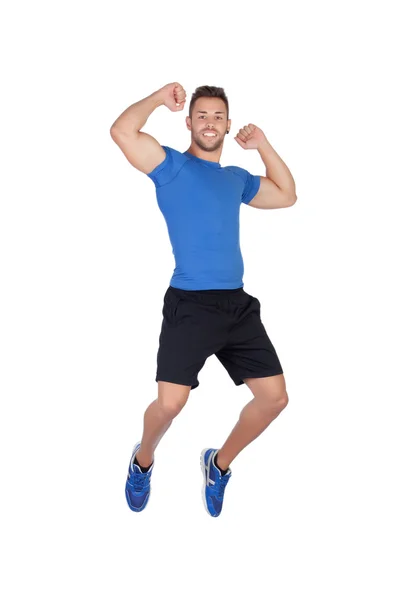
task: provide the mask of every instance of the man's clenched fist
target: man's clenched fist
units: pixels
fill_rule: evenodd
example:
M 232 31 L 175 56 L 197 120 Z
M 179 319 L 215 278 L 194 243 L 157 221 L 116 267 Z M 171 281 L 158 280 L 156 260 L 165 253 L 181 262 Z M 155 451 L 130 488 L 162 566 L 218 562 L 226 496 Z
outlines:
M 258 149 L 261 145 L 267 141 L 266 137 L 262 130 L 253 124 L 250 124 L 239 130 L 239 132 L 234 138 L 242 148 L 247 149 Z
M 164 97 L 164 105 L 174 112 L 183 110 L 185 104 L 186 98 L 186 92 L 182 86 L 178 83 L 174 82 L 163 87 L 162 89 Z

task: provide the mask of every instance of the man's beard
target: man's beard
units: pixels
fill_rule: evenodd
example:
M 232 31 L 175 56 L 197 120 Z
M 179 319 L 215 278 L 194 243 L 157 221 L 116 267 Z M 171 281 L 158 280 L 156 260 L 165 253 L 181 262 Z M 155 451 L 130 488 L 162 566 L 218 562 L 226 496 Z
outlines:
M 203 150 L 207 152 L 212 152 L 219 149 L 222 146 L 224 139 L 221 135 L 221 137 L 216 139 L 215 144 L 211 145 L 206 145 L 203 140 L 202 138 L 202 134 L 197 135 L 193 134 L 193 141 Z

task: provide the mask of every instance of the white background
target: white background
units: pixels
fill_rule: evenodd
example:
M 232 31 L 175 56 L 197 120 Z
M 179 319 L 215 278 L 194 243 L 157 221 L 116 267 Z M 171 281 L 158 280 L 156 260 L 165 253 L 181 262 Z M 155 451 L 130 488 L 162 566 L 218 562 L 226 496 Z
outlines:
M 393 2 L 248 2 L 236 6 L 227 2 L 19 2 L 1 16 L 2 91 L 1 128 L 1 481 L 2 597 L 8 599 L 204 598 L 311 599 L 399 598 L 399 500 L 398 271 L 399 154 L 398 33 Z M 173 80 L 182 83 L 189 97 L 198 85 L 224 86 L 231 104 L 232 135 L 227 137 L 221 162 L 264 174 L 258 152 L 241 150 L 232 137 L 248 121 L 260 126 L 295 178 L 298 200 L 292 209 L 263 211 L 241 206 L 241 243 L 245 264 L 245 291 L 260 298 L 263 321 L 284 367 L 290 405 L 267 431 L 235 460 L 221 518 L 209 518 L 202 505 L 199 454 L 205 446 L 221 446 L 251 394 L 245 385 L 237 389 L 214 356 L 200 373 L 200 385 L 158 448 L 150 505 L 141 515 L 130 512 L 125 502 L 124 487 L 131 449 L 141 435 L 143 411 L 156 396 L 155 369 L 163 299 L 174 265 L 165 223 L 156 203 L 153 182 L 131 167 L 109 135 L 110 126 L 126 107 Z M 190 145 L 183 112 L 174 114 L 161 106 L 144 127 L 162 143 L 183 151 Z

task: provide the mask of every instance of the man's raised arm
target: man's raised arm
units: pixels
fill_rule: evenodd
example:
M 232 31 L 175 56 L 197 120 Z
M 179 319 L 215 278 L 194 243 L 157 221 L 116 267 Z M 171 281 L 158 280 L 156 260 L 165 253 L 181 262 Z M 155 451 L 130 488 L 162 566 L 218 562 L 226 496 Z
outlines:
M 165 151 L 155 138 L 141 131 L 150 115 L 158 106 L 165 105 L 173 112 L 182 111 L 186 100 L 186 92 L 180 84 L 175 82 L 167 85 L 140 101 L 127 108 L 116 120 L 111 127 L 110 132 L 112 138 L 122 151 L 130 163 L 141 172 L 148 174 L 165 159 Z

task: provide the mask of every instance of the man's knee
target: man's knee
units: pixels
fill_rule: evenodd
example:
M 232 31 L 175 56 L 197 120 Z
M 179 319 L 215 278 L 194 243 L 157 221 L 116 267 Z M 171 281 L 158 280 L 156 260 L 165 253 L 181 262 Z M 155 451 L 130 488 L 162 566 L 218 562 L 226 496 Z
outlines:
M 288 394 L 285 392 L 279 399 L 277 404 L 280 410 L 278 411 L 281 412 L 287 406 L 289 401 Z
M 158 399 L 158 404 L 167 417 L 171 419 L 175 418 L 181 411 L 186 404 L 187 398 L 172 396 L 160 396 Z
M 284 410 L 287 405 L 289 400 L 287 392 L 285 392 L 273 397 L 268 396 L 264 398 L 259 398 L 260 402 L 259 403 L 260 407 L 266 412 L 270 413 L 272 411 L 277 415 Z
M 164 389 L 160 388 L 157 401 L 160 408 L 169 419 L 175 418 L 181 411 L 185 405 L 188 399 L 190 391 L 190 387 L 184 386 L 176 386 L 172 383 L 171 386 L 164 386 Z

